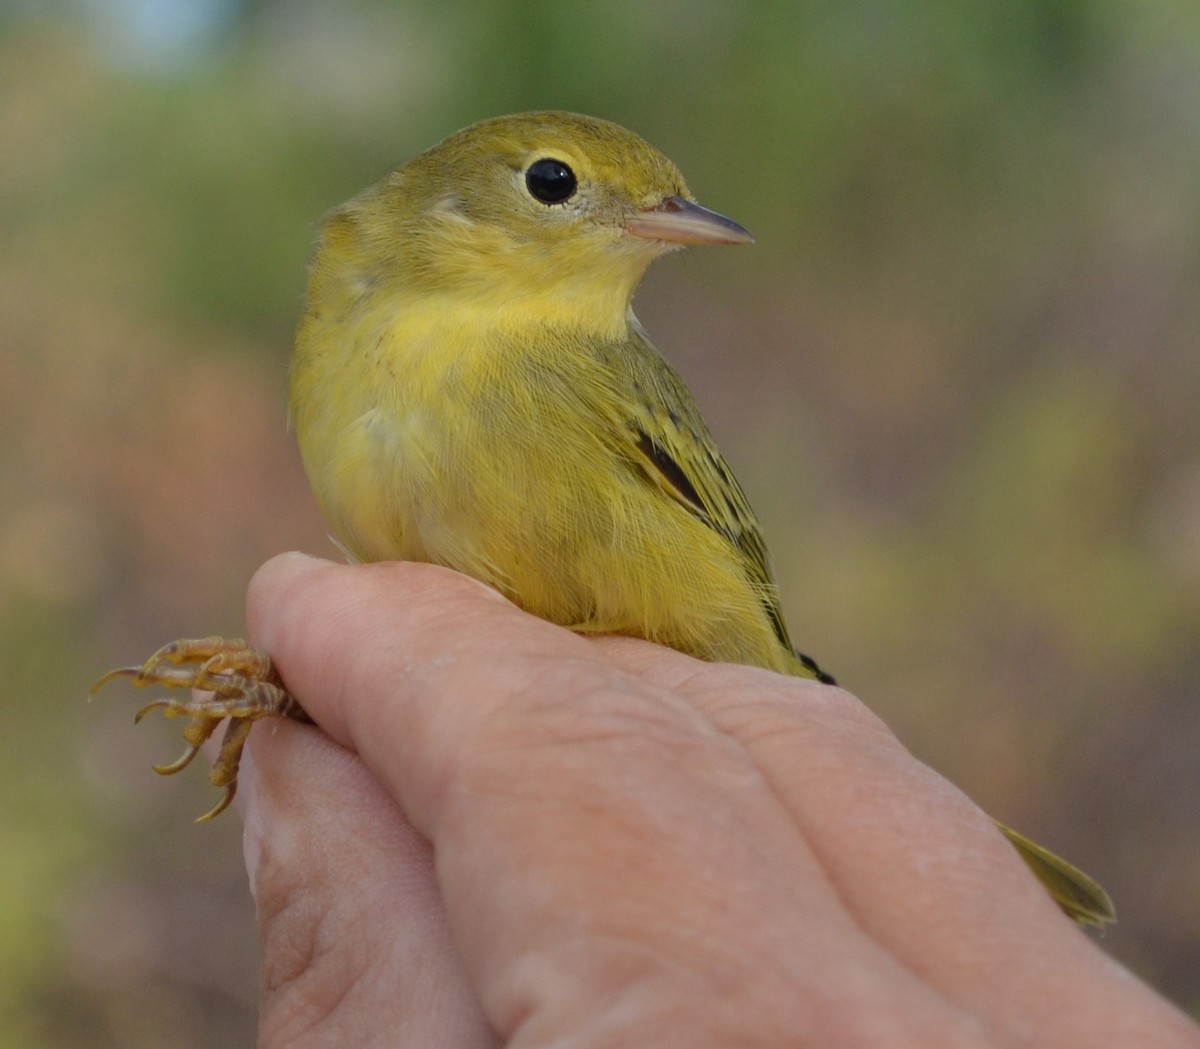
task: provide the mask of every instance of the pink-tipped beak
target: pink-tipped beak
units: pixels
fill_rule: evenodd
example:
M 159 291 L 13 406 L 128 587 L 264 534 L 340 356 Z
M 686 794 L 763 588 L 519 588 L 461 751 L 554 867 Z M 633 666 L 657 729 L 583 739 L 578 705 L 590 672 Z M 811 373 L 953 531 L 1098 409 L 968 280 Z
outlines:
M 752 243 L 754 238 L 743 226 L 726 217 L 679 196 L 670 196 L 656 207 L 636 213 L 626 227 L 634 235 L 645 239 L 684 244 L 739 244 Z

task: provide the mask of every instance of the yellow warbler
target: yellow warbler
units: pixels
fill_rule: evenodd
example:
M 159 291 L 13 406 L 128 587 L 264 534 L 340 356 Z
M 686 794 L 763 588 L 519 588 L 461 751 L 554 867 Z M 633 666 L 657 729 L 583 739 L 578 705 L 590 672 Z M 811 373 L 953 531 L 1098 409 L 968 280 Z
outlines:
M 652 345 L 631 311 L 631 297 L 651 261 L 684 245 L 750 243 L 744 227 L 695 203 L 676 165 L 639 137 L 613 123 L 564 112 L 536 112 L 488 120 L 459 131 L 327 215 L 315 254 L 291 367 L 291 413 L 308 476 L 338 540 L 356 561 L 407 559 L 440 563 L 479 578 L 536 615 L 578 631 L 636 635 L 709 660 L 744 663 L 833 682 L 789 640 L 759 525 L 683 382 Z M 159 771 L 178 772 L 224 716 L 234 716 L 212 779 L 227 789 L 213 816 L 232 798 L 241 747 L 254 718 L 304 715 L 272 676 L 268 659 L 237 642 L 209 639 L 168 645 L 141 667 L 112 672 L 149 683 L 216 689 L 213 703 L 164 699 L 148 706 L 191 715 L 185 755 Z M 1089 877 L 1007 828 L 1001 827 L 1065 910 L 1080 920 L 1100 922 L 1113 916 L 1107 896 Z

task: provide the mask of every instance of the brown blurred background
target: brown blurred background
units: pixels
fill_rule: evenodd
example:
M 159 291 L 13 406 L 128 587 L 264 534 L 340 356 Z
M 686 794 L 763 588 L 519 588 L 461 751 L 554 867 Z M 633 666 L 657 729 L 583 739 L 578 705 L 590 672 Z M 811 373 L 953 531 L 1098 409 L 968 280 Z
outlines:
M 1200 7 L 1188 2 L 1018 0 L 651 5 L 615 0 L 571 7 L 535 0 L 474 3 L 124 0 L 7 2 L 0 14 L 0 829 L 0 1046 L 233 1046 L 252 1042 L 257 982 L 252 909 L 242 878 L 237 816 L 198 828 L 189 821 L 215 800 L 199 771 L 160 781 L 149 765 L 176 755 L 177 731 L 154 719 L 133 730 L 134 696 L 117 688 L 85 707 L 88 681 L 173 637 L 241 631 L 243 587 L 260 561 L 289 547 L 332 555 L 284 424 L 285 370 L 315 218 L 402 160 L 479 117 L 540 106 L 579 109 L 632 126 L 678 161 L 699 197 L 757 233 L 753 250 L 696 252 L 658 267 L 638 300 L 639 316 L 688 379 L 756 506 L 774 550 L 795 638 L 893 726 L 903 741 L 994 813 L 1081 864 L 1112 890 L 1122 918 L 1101 945 L 1195 1015 L 1200 1015 L 1200 351 Z

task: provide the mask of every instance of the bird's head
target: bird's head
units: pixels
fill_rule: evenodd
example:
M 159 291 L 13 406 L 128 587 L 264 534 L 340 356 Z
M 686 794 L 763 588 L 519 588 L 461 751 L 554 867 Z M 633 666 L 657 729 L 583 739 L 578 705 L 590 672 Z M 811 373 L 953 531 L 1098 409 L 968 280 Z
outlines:
M 742 226 L 695 203 L 676 165 L 637 135 L 611 122 L 564 112 L 533 112 L 486 120 L 461 130 L 402 166 L 331 215 L 326 224 L 325 248 L 344 240 L 347 248 L 370 258 L 411 289 L 537 310 L 539 314 L 569 312 L 582 318 L 592 306 L 610 316 L 615 308 L 623 315 L 645 269 L 656 257 L 688 244 L 738 244 L 753 240 Z

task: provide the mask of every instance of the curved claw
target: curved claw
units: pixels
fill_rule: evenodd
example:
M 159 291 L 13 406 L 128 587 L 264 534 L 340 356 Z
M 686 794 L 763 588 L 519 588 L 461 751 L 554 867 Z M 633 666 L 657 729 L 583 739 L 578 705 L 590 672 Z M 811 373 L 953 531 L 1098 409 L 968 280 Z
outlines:
M 196 823 L 204 823 L 210 821 L 221 814 L 231 803 L 236 795 L 237 783 L 235 778 L 226 785 L 221 798 L 213 808 L 195 820 Z
M 135 678 L 140 672 L 142 667 L 122 667 L 111 670 L 95 681 L 90 687 L 87 694 L 87 701 L 90 703 L 101 689 L 110 682 L 120 677 Z
M 200 748 L 196 745 L 189 745 L 176 761 L 163 765 L 153 765 L 154 771 L 162 775 L 172 775 L 186 768 L 199 752 Z
M 174 702 L 171 699 L 163 697 L 154 700 L 142 707 L 135 715 L 135 724 L 139 723 L 148 712 L 155 710 L 170 710 Z

